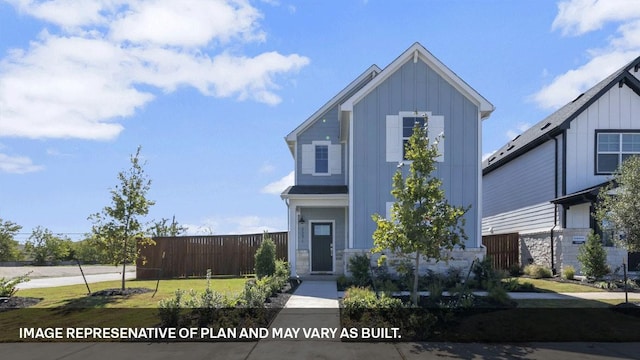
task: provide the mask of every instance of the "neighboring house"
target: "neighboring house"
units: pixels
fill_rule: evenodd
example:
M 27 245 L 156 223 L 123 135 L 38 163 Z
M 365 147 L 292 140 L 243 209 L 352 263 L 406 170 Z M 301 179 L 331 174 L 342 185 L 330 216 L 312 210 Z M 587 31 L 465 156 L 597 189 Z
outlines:
M 637 58 L 508 143 L 483 162 L 483 235 L 514 233 L 519 234 L 521 265 L 533 262 L 550 267 L 556 272 L 568 265 L 581 269 L 577 258 L 578 249 L 591 229 L 601 233 L 600 228 L 591 216 L 599 189 L 610 181 L 618 165 L 628 156 L 640 153 L 640 58 Z M 614 269 L 620 266 L 627 256 L 626 251 L 612 246 L 604 235 L 609 265 Z M 634 269 L 638 260 L 629 255 L 630 269 Z
M 469 266 L 472 260 L 485 254 L 481 244 L 481 122 L 488 117 L 494 109 L 492 105 L 418 43 L 415 43 L 383 70 L 373 65 L 295 129 L 285 139 L 295 160 L 295 184 L 284 191 L 281 196 L 287 202 L 289 223 L 289 258 L 293 275 L 305 275 L 314 273 L 337 274 L 347 273 L 348 257 L 368 251 L 373 245 L 372 235 L 376 227 L 372 214 L 387 214 L 394 199 L 390 193 L 392 177 L 403 157 L 403 145 L 416 120 L 428 115 L 430 139 L 444 132 L 444 140 L 439 143 L 441 155 L 438 159 L 436 175 L 442 180 L 445 193 L 451 203 L 457 205 L 472 206 L 466 216 L 465 231 L 469 238 L 466 244 L 466 251 L 455 251 L 450 266 Z

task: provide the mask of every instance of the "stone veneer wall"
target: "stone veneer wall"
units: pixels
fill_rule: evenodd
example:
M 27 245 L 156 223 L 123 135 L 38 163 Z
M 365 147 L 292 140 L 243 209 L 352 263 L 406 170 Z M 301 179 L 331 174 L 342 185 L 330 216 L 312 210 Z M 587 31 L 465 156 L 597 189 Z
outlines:
M 573 244 L 573 236 L 584 236 L 585 240 L 591 229 L 564 229 L 563 232 L 562 251 L 561 268 L 568 266 L 573 266 L 577 274 L 582 274 L 581 265 L 577 258 L 581 244 Z M 625 249 L 616 247 L 605 247 L 607 254 L 607 263 L 613 272 L 618 267 L 622 266 L 624 260 L 626 263 L 627 256 L 627 252 Z
M 296 273 L 298 276 L 310 274 L 310 261 L 309 250 L 305 249 L 299 249 L 295 251 L 297 255 L 296 262 Z M 345 269 L 344 262 L 344 250 L 336 250 L 335 257 L 334 273 L 338 275 L 343 274 Z
M 554 253 L 557 274 L 561 274 L 565 266 L 573 266 L 577 274 L 582 274 L 581 265 L 577 258 L 579 249 L 582 244 L 573 244 L 574 236 L 583 236 L 586 238 L 591 230 L 587 228 L 582 228 L 578 229 L 565 229 L 554 231 Z M 521 264 L 526 265 L 532 262 L 546 267 L 550 267 L 551 254 L 550 231 L 530 234 L 520 234 L 520 256 Z M 625 249 L 614 247 L 605 247 L 607 254 L 607 262 L 612 271 L 622 265 L 623 259 L 626 259 L 627 253 Z
M 523 267 L 529 264 L 535 264 L 551 268 L 551 231 L 526 234 L 520 234 L 519 242 L 520 246 L 520 263 Z M 554 254 L 556 267 L 559 264 L 562 235 L 561 231 L 554 231 Z
M 429 270 L 439 273 L 443 273 L 452 268 L 460 268 L 465 275 L 469 270 L 472 264 L 475 259 L 482 260 L 486 254 L 486 249 L 484 248 L 467 248 L 464 250 L 455 250 L 449 253 L 450 260 L 437 262 L 433 261 L 427 261 L 421 258 L 420 267 L 420 272 L 424 274 Z M 346 249 L 344 252 L 343 270 L 345 275 L 350 276 L 348 269 L 349 259 L 354 256 L 362 254 L 366 254 L 370 256 L 372 266 L 377 266 L 377 261 L 381 254 L 370 254 L 369 250 L 363 249 Z M 396 260 L 402 259 L 387 253 L 387 262 L 392 263 Z M 389 269 L 390 274 L 395 274 L 395 270 L 391 265 Z

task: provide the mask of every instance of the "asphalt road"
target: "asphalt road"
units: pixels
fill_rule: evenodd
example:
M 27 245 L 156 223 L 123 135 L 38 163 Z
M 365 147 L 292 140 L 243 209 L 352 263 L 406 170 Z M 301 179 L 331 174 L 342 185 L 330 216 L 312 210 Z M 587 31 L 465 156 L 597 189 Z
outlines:
M 23 275 L 29 274 L 30 281 L 16 285 L 18 289 L 24 289 L 50 287 L 80 284 L 84 284 L 84 280 L 81 272 L 78 266 L 24 266 L 22 267 L 0 267 L 0 278 L 12 278 Z M 122 268 L 113 266 L 103 265 L 83 265 L 82 270 L 86 277 L 87 282 L 91 283 L 121 279 Z M 125 279 L 135 279 L 135 266 L 127 266 L 126 270 Z

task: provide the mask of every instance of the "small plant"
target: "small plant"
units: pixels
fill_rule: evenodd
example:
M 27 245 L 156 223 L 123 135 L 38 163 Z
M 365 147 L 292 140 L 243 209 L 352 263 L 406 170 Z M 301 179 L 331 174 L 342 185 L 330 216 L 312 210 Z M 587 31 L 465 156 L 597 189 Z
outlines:
M 255 265 L 256 277 L 259 279 L 265 276 L 273 275 L 276 271 L 276 246 L 269 236 L 269 235 L 266 231 L 263 236 L 263 240 L 256 252 L 255 257 Z
M 354 256 L 349 259 L 349 270 L 353 279 L 353 283 L 358 286 L 364 287 L 372 284 L 370 269 L 370 261 L 369 257 L 365 254 L 359 254 Z
M 264 308 L 264 302 L 267 298 L 269 294 L 269 290 L 263 285 L 249 281 L 245 285 L 245 287 L 239 299 L 243 307 L 250 308 Z
M 27 273 L 27 274 L 11 279 L 0 278 L 0 297 L 10 297 L 14 295 L 18 290 L 17 285 L 21 283 L 27 282 L 30 280 L 29 275 L 31 272 Z
M 510 276 L 515 277 L 522 275 L 522 268 L 520 264 L 516 263 L 510 265 L 508 271 Z
M 550 278 L 552 277 L 552 273 L 550 269 L 546 267 L 540 265 L 534 264 L 530 264 L 525 267 L 524 270 L 525 275 L 527 275 L 531 277 L 536 279 L 545 278 Z
M 433 302 L 437 302 L 441 299 L 443 294 L 444 288 L 440 282 L 438 281 L 433 281 L 428 287 L 429 295 L 431 299 Z
M 505 289 L 500 282 L 492 282 L 489 284 L 487 298 L 494 302 L 496 304 L 503 306 L 511 304 L 511 299 Z
M 569 265 L 564 267 L 562 272 L 565 279 L 570 280 L 574 280 L 575 274 L 575 269 L 573 266 Z
M 175 292 L 175 297 L 171 298 L 165 299 L 160 300 L 158 304 L 159 309 L 159 313 L 162 327 L 178 327 L 180 320 L 180 314 L 183 307 L 182 298 L 184 294 L 184 290 L 177 289 Z
M 579 252 L 577 257 L 582 266 L 582 270 L 585 276 L 595 279 L 600 279 L 610 272 L 606 262 L 606 252 L 602 244 L 598 235 L 592 232 L 588 235 L 586 243 L 579 248 Z

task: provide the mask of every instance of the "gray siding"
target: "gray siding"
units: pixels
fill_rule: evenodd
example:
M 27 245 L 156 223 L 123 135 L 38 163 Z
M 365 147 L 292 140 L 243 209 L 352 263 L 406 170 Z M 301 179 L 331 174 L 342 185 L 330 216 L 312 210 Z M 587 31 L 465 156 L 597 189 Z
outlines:
M 298 242 L 298 249 L 309 250 L 310 230 L 310 225 L 311 221 L 320 221 L 324 220 L 331 221 L 335 221 L 334 238 L 335 239 L 334 246 L 334 250 L 344 250 L 346 242 L 346 208 L 301 208 L 300 213 L 305 220 L 305 224 L 299 227 L 303 227 L 303 231 L 299 233 Z
M 485 175 L 482 180 L 483 194 L 483 217 L 487 218 L 499 214 L 509 212 L 550 201 L 555 197 L 554 179 L 555 146 L 554 141 L 548 141 L 543 144 L 497 169 Z M 558 146 L 561 150 L 560 140 Z
M 386 115 L 396 115 L 402 111 L 425 111 L 445 116 L 445 161 L 437 164 L 436 176 L 442 180 L 444 191 L 450 202 L 455 205 L 472 206 L 466 217 L 466 226 L 465 231 L 469 238 L 468 244 L 475 244 L 477 235 L 478 213 L 478 177 L 480 162 L 478 151 L 479 112 L 477 106 L 452 87 L 449 83 L 421 61 L 415 64 L 409 60 L 401 68 L 380 84 L 353 107 L 353 190 L 354 236 L 354 248 L 371 248 L 375 224 L 371 218 L 373 213 L 386 214 L 386 203 L 395 200 L 390 193 L 392 177 L 397 168 L 397 163 L 386 162 L 385 150 L 386 122 Z
M 340 128 L 340 124 L 338 114 L 338 106 L 335 106 L 323 114 L 312 124 L 306 129 L 298 135 L 298 140 L 296 144 L 298 157 L 296 159 L 297 185 L 346 185 L 345 175 L 346 169 L 344 161 L 341 161 L 341 173 L 328 176 L 314 176 L 310 174 L 302 174 L 302 152 L 301 148 L 303 144 L 310 144 L 314 141 L 322 140 L 331 141 L 332 144 L 339 144 Z M 341 160 L 343 159 L 342 155 L 345 151 L 345 147 L 342 143 Z

